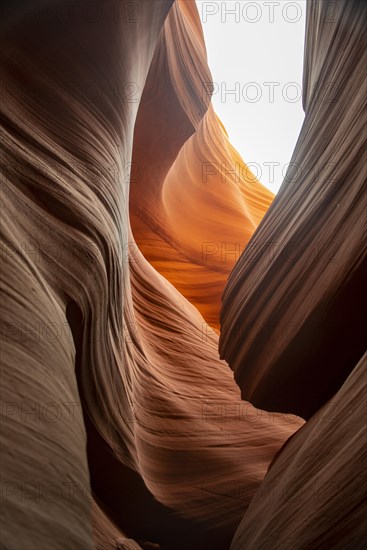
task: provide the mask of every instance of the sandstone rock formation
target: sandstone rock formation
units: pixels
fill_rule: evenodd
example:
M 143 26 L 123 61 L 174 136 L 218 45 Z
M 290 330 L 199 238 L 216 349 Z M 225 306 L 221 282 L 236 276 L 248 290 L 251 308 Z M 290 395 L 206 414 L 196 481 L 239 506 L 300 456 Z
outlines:
M 364 285 L 366 274 L 366 245 L 365 100 L 365 70 L 366 60 L 364 18 L 365 7 L 363 2 L 337 0 L 331 9 L 328 2 L 310 1 L 307 13 L 304 74 L 304 105 L 306 116 L 291 162 L 291 166 L 277 196 L 230 276 L 222 299 L 220 356 L 228 361 L 242 390 L 242 396 L 260 408 L 295 413 L 307 418 L 320 408 L 339 389 L 366 349 L 366 296 Z
M 361 133 L 361 22 L 358 3 L 341 2 L 338 24 L 321 33 L 324 16 L 322 5 L 309 4 L 306 59 L 306 88 L 331 76 L 350 81 L 352 101 L 342 87 L 339 108 L 318 104 L 313 93 L 305 91 L 306 122 L 294 155 L 301 163 L 314 162 L 335 150 L 344 160 L 334 166 L 337 183 L 309 186 L 309 181 L 285 184 L 255 234 L 255 241 L 280 232 L 283 240 L 295 228 L 310 239 L 319 231 L 323 243 L 332 233 L 343 261 L 337 268 L 316 264 L 306 271 L 306 254 L 301 256 L 298 271 L 280 257 L 267 266 L 259 259 L 249 267 L 243 255 L 229 278 L 222 315 L 222 352 L 230 366 L 219 357 L 218 318 L 222 289 L 240 251 L 231 243 L 246 245 L 272 200 L 272 195 L 256 180 L 232 146 L 210 103 L 210 77 L 197 7 L 193 0 L 146 0 L 114 2 L 99 0 L 92 3 L 6 2 L 2 19 L 0 63 L 2 76 L 1 127 L 2 157 L 1 268 L 2 496 L 1 545 L 8 550 L 89 549 L 228 549 L 239 524 L 233 548 L 242 547 L 247 518 L 255 518 L 248 544 L 263 541 L 266 506 L 259 495 L 273 474 L 303 484 L 312 466 L 323 468 L 328 462 L 320 455 L 312 465 L 305 459 L 297 479 L 297 453 L 321 448 L 309 434 L 319 431 L 332 453 L 342 437 L 341 468 L 350 456 L 357 473 L 362 462 L 348 447 L 362 433 L 360 381 L 363 367 L 361 363 L 337 395 L 339 428 L 333 438 L 312 419 L 306 423 L 297 415 L 311 416 L 337 391 L 361 356 L 361 328 L 351 310 L 360 294 L 351 291 L 360 276 L 362 207 L 360 168 Z M 294 364 L 294 345 L 251 338 L 254 351 L 248 354 L 249 339 L 233 333 L 233 327 L 246 316 L 260 320 L 317 319 L 320 310 L 334 338 L 345 332 L 348 344 L 330 351 L 329 333 L 303 341 Z M 301 532 L 299 516 L 290 532 L 283 525 L 292 516 L 282 494 L 276 497 L 281 513 L 272 529 L 282 543 L 290 535 L 293 543 Z M 356 545 L 366 532 L 355 524 L 360 512 L 349 513 L 350 506 L 362 502 L 353 480 L 345 501 Z M 316 535 L 327 542 L 329 525 L 314 517 Z M 315 391 L 300 391 L 295 380 L 308 375 Z M 345 412 L 354 397 L 356 404 L 351 431 Z M 314 283 L 324 277 L 329 284 L 327 300 Z M 350 478 L 350 469 L 341 472 L 333 467 L 343 486 Z M 251 402 L 243 400 L 230 367 L 234 369 L 244 397 L 251 394 Z M 284 358 L 284 373 L 276 367 L 273 358 Z M 331 141 L 325 147 L 320 136 L 322 127 Z M 352 178 L 346 190 L 340 179 L 343 174 Z M 321 505 L 333 510 L 332 497 Z M 345 321 L 334 314 L 339 305 Z M 331 205 L 335 194 L 339 210 Z
M 212 86 L 200 22 L 195 2 L 181 1 L 171 10 L 159 41 L 144 90 L 135 128 L 130 193 L 130 206 L 132 229 L 137 245 L 151 264 L 163 275 L 193 304 L 197 307 L 209 325 L 219 330 L 219 312 L 224 285 L 232 268 L 273 199 L 273 194 L 260 184 L 230 143 L 225 130 L 209 104 Z
M 346 548 L 361 549 L 365 547 L 367 530 L 366 513 L 366 468 L 367 458 L 366 437 L 366 378 L 367 356 L 365 353 L 337 394 L 310 419 L 285 445 L 273 462 L 256 496 L 242 520 L 231 545 L 231 550 L 285 548 L 341 549 Z

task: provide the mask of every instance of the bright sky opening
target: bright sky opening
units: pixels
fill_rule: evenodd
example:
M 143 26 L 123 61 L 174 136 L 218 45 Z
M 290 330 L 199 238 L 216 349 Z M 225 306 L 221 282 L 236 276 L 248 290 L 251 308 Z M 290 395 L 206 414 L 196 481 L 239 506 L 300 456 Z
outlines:
M 276 194 L 283 180 L 295 146 L 304 118 L 302 106 L 302 83 L 306 4 L 304 0 L 292 1 L 215 1 L 197 0 L 198 7 L 204 31 L 209 63 L 212 74 L 214 91 L 212 100 L 216 112 L 226 127 L 231 142 L 260 181 Z

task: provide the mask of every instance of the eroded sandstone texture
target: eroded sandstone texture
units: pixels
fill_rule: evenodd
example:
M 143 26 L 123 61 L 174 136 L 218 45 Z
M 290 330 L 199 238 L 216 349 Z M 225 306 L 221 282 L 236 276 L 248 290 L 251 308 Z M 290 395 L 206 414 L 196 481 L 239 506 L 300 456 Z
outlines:
M 304 175 L 290 174 L 276 199 L 255 179 L 231 144 L 211 105 L 207 84 L 210 78 L 200 21 L 194 0 L 140 0 L 136 2 L 99 0 L 92 2 L 11 2 L 3 4 L 1 64 L 2 245 L 1 302 L 2 495 L 1 546 L 9 550 L 160 548 L 169 550 L 262 548 L 361 547 L 366 530 L 362 515 L 362 467 L 365 460 L 363 404 L 364 388 L 362 282 L 365 192 L 362 169 L 364 78 L 362 3 L 338 1 L 335 22 L 327 22 L 324 2 L 308 3 L 304 104 L 307 117 L 293 156 Z M 246 243 L 256 233 L 232 272 L 236 257 L 221 243 Z M 220 300 L 230 271 L 221 314 L 221 359 L 218 352 Z M 270 241 L 278 244 L 270 260 L 260 251 Z M 261 330 L 268 323 L 276 324 L 275 341 Z M 325 100 L 330 80 L 337 86 L 333 101 Z M 274 481 L 279 486 L 272 501 L 266 491 Z M 332 430 L 322 419 L 336 411 Z M 316 504 L 310 485 L 323 492 Z M 242 331 L 247 324 L 256 330 L 248 338 Z M 249 262 L 247 251 L 261 249 Z M 316 244 L 321 258 L 311 258 Z

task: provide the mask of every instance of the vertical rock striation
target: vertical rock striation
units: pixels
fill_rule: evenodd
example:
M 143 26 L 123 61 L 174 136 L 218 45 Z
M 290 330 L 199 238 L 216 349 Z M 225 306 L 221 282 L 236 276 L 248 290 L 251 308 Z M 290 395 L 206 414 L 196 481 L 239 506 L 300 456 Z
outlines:
M 229 278 L 223 297 L 221 320 L 220 355 L 229 363 L 242 390 L 242 396 L 260 408 L 294 413 L 308 418 L 337 391 L 355 366 L 366 347 L 365 324 L 366 298 L 364 283 L 366 272 L 366 231 L 365 114 L 365 72 L 366 60 L 364 19 L 365 7 L 363 2 L 337 0 L 331 10 L 328 2 L 310 1 L 307 6 L 304 82 L 304 104 L 306 115 L 288 172 L 278 194 Z

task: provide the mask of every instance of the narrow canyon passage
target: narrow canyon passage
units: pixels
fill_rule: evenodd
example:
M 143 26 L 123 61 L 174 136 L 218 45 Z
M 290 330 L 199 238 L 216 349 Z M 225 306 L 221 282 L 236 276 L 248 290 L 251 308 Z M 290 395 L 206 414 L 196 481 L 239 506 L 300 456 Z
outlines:
M 0 544 L 8 550 L 91 549 L 233 550 L 267 548 L 362 548 L 367 536 L 364 486 L 361 481 L 366 460 L 363 402 L 365 387 L 365 243 L 364 239 L 366 192 L 364 173 L 365 54 L 364 3 L 338 0 L 332 20 L 326 2 L 307 1 L 304 90 L 305 121 L 292 157 L 304 170 L 289 173 L 276 197 L 259 182 L 232 145 L 211 103 L 207 85 L 211 79 L 198 9 L 195 0 L 96 1 L 92 3 L 7 3 L 1 28 L 2 99 L 0 109 L 2 139 L 1 284 L 2 515 Z M 337 96 L 329 102 L 328 82 L 336 82 Z M 269 243 L 277 244 L 269 260 Z

